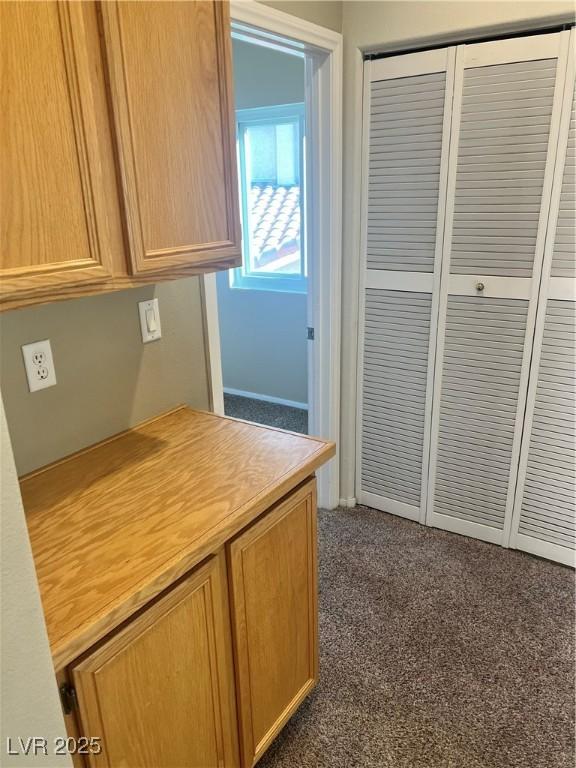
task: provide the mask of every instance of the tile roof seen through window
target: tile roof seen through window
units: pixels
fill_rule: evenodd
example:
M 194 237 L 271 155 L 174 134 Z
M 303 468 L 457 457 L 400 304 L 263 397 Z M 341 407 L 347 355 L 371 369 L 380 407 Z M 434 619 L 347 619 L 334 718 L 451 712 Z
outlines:
M 253 182 L 250 191 L 250 212 L 252 253 L 254 260 L 253 268 L 260 269 L 266 267 L 266 271 L 291 272 L 298 272 L 300 267 L 300 186 L 284 186 L 258 182 Z

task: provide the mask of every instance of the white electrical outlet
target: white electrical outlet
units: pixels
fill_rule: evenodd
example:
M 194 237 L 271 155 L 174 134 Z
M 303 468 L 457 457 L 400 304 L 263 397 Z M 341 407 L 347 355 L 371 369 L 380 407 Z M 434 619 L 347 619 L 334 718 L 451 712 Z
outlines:
M 143 343 L 147 343 L 161 338 L 162 334 L 161 329 L 158 300 L 157 298 L 142 302 L 138 302 L 142 339 Z
M 30 392 L 32 392 L 56 385 L 56 378 L 54 364 L 49 340 L 42 340 L 22 346 L 22 350 L 29 388 Z

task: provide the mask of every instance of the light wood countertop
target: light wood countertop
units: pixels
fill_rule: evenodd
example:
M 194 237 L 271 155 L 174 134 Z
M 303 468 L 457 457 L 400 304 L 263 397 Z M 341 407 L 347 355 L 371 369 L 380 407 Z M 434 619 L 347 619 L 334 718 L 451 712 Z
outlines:
M 336 453 L 334 444 L 319 439 L 259 426 L 182 407 L 20 479 L 21 488 L 53 657 L 56 671 L 69 663 L 196 564 L 215 551 Z

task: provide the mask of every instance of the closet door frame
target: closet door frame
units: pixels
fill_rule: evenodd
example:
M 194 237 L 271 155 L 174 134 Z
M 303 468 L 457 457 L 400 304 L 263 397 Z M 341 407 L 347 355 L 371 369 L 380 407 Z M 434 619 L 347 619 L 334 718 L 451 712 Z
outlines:
M 509 543 L 518 470 L 524 413 L 526 403 L 530 365 L 547 225 L 549 214 L 563 96 L 569 33 L 563 32 L 467 45 L 463 44 L 457 47 L 450 143 L 445 226 L 442 259 L 433 399 L 426 524 L 508 547 Z M 450 269 L 463 89 L 464 71 L 470 68 L 534 60 L 557 57 L 556 78 L 551 114 L 549 135 L 532 276 L 523 278 L 482 275 L 450 275 Z M 434 512 L 434 499 L 438 449 L 442 380 L 448 298 L 452 295 L 477 296 L 476 283 L 489 280 L 481 295 L 485 298 L 509 297 L 528 300 L 528 309 L 509 475 L 504 523 L 501 529 Z
M 552 277 L 551 272 L 566 157 L 572 105 L 576 80 L 576 65 L 574 47 L 576 36 L 573 29 L 569 34 L 568 59 L 564 84 L 562 110 L 549 213 L 537 310 L 536 315 L 532 358 L 530 367 L 526 409 L 520 453 L 517 485 L 513 511 L 509 543 L 510 547 L 523 550 L 533 554 L 555 560 L 567 565 L 575 566 L 576 553 L 569 548 L 519 533 L 519 528 L 528 463 L 533 421 L 538 385 L 538 378 L 541 358 L 548 299 L 557 299 L 576 302 L 576 283 L 572 277 Z
M 359 312 L 357 360 L 356 449 L 356 498 L 359 504 L 363 504 L 422 523 L 426 521 L 427 493 L 435 354 L 436 350 L 436 330 L 444 233 L 446 196 L 448 177 L 448 165 L 456 48 L 452 47 L 403 55 L 364 62 L 363 83 L 361 206 L 360 271 L 358 289 Z M 441 156 L 433 272 L 406 272 L 387 270 L 368 270 L 367 248 L 368 229 L 371 85 L 373 81 L 437 73 L 446 72 Z M 415 515 L 412 506 L 398 500 L 388 499 L 362 489 L 363 384 L 366 288 L 428 293 L 432 296 L 430 324 L 421 478 L 420 511 Z

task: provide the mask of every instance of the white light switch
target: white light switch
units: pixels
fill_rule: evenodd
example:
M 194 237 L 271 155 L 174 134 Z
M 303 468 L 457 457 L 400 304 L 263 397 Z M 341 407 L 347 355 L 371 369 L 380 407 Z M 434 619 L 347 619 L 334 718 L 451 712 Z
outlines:
M 142 336 L 142 342 L 147 343 L 161 338 L 161 329 L 159 311 L 158 298 L 138 303 Z
M 42 340 L 22 346 L 22 350 L 30 393 L 39 390 L 56 385 L 56 380 L 54 364 L 49 340 Z

